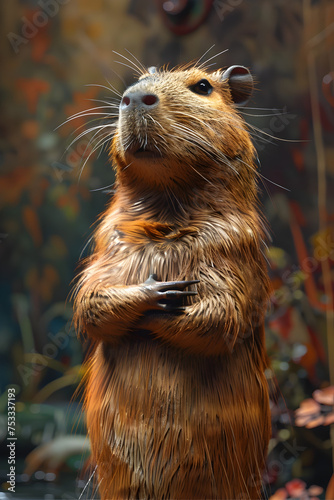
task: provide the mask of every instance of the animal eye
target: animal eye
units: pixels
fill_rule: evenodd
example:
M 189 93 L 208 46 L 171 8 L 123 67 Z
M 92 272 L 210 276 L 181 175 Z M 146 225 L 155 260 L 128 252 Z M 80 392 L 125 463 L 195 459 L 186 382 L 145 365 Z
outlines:
M 203 95 L 208 95 L 212 93 L 213 88 L 209 82 L 205 79 L 203 79 L 198 82 L 190 87 L 190 90 L 194 92 L 195 93 Z

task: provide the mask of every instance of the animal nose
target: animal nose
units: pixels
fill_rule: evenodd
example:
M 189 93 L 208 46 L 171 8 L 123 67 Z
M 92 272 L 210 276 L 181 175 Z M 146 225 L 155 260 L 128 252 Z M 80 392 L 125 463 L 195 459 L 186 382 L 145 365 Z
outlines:
M 157 106 L 159 101 L 158 95 L 153 94 L 149 94 L 137 91 L 138 92 L 129 92 L 123 96 L 121 103 L 121 109 L 125 110 L 126 109 L 133 109 L 135 108 L 140 109 L 145 109 L 149 110 Z

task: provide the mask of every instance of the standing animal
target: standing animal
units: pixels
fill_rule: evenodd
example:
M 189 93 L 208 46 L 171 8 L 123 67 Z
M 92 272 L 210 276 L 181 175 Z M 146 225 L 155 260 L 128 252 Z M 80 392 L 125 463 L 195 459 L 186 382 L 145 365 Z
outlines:
M 94 343 L 94 351 L 89 360 L 85 400 L 89 436 L 102 499 L 258 499 L 261 493 L 261 473 L 264 467 L 271 430 L 268 391 L 265 371 L 268 366 L 264 334 L 264 317 L 269 291 L 267 272 L 263 253 L 263 224 L 258 209 L 257 170 L 254 161 L 254 149 L 247 126 L 237 109 L 251 96 L 253 81 L 249 70 L 239 65 L 212 72 L 199 63 L 169 70 L 149 68 L 123 93 L 110 149 L 110 157 L 116 171 L 116 189 L 94 235 L 94 249 L 78 279 L 75 295 L 75 321 L 78 332 L 86 334 Z

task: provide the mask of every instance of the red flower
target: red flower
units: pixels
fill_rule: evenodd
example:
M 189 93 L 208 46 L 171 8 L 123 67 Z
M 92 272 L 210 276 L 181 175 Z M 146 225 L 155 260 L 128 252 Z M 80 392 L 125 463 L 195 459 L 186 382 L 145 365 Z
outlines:
M 298 498 L 302 495 L 306 488 L 306 483 L 303 481 L 299 479 L 294 479 L 290 481 L 285 485 L 285 486 L 288 493 L 290 497 L 294 498 Z

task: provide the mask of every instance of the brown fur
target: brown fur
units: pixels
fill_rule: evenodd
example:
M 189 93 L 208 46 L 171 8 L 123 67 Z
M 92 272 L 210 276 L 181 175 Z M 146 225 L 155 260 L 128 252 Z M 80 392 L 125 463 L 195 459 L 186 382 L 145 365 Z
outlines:
M 159 105 L 143 115 L 135 111 L 126 115 L 121 112 L 110 152 L 117 174 L 116 192 L 95 233 L 95 249 L 80 277 L 75 298 L 75 318 L 78 330 L 96 341 L 96 348 L 89 362 L 89 377 L 86 389 L 87 419 L 93 457 L 97 465 L 99 486 L 102 499 L 254 499 L 260 497 L 261 479 L 270 433 L 270 420 L 267 383 L 264 374 L 267 364 L 264 342 L 264 313 L 268 296 L 268 281 L 262 252 L 262 226 L 257 208 L 256 170 L 253 161 L 254 150 L 244 123 L 232 101 L 229 82 L 222 79 L 223 71 L 209 73 L 199 66 L 143 75 L 132 89 L 159 96 Z M 187 288 L 199 293 L 182 299 L 186 310 L 177 312 L 157 310 L 149 288 L 144 282 L 155 272 L 158 281 L 200 280 Z M 214 89 L 210 95 L 199 95 L 190 90 L 191 86 L 202 79 L 208 80 Z M 159 158 L 137 158 L 133 153 L 136 144 L 161 153 Z

